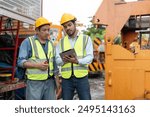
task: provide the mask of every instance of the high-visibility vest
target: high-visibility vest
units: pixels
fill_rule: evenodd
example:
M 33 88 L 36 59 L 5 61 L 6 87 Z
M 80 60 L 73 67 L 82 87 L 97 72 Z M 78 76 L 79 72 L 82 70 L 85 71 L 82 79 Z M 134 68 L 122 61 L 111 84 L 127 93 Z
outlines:
M 47 61 L 45 53 L 42 46 L 39 41 L 40 40 L 33 38 L 35 37 L 29 37 L 30 43 L 31 43 L 32 51 L 32 55 L 29 59 L 30 62 L 43 62 Z M 27 68 L 26 71 L 27 78 L 31 80 L 46 80 L 48 77 L 48 70 L 42 70 L 35 68 Z M 53 45 L 49 40 L 48 45 L 48 50 L 47 55 L 49 62 L 49 75 L 52 76 L 53 74 L 53 64 L 54 50 Z
M 88 40 L 88 36 L 81 34 L 80 34 L 77 39 L 74 46 L 75 51 L 77 55 L 77 59 L 84 58 L 86 55 L 86 50 L 85 50 Z M 81 78 L 87 75 L 88 73 L 88 65 L 85 65 L 73 64 L 73 70 L 74 74 L 77 78 Z M 64 67 L 63 65 L 61 69 L 61 74 L 63 78 L 68 79 L 71 77 L 72 73 L 71 63 L 66 63 L 65 65 L 64 63 Z M 61 40 L 61 48 L 62 52 L 72 48 L 70 44 L 70 42 L 67 35 L 66 37 L 65 35 L 65 38 Z

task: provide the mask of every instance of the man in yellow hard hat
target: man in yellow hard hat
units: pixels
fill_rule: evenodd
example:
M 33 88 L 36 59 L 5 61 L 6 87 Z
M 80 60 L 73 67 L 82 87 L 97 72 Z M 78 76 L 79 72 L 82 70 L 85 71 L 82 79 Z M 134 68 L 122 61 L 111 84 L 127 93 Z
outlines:
M 51 23 L 46 19 L 43 17 L 39 17 L 35 22 L 35 28 L 36 34 L 25 39 L 21 44 L 18 59 L 18 66 L 26 69 L 26 71 L 25 73 L 27 78 L 26 87 L 26 99 L 29 100 L 52 100 L 56 99 L 55 88 L 54 69 L 54 50 L 52 42 L 49 40 L 48 39 L 50 27 Z
M 93 46 L 90 37 L 79 32 L 76 27 L 76 17 L 71 14 L 66 13 L 61 17 L 61 21 L 60 22 L 64 29 L 67 35 L 63 38 L 57 46 L 56 49 L 56 62 L 59 66 L 63 66 L 61 67 L 62 83 L 62 98 L 65 100 L 72 100 L 74 96 L 74 91 L 76 90 L 80 100 L 89 100 L 91 99 L 90 88 L 88 80 L 88 63 L 89 65 L 92 61 L 93 57 Z M 62 58 L 61 58 L 59 54 L 64 51 L 71 49 L 73 48 L 75 50 L 76 54 L 76 56 L 72 55 L 67 55 Z

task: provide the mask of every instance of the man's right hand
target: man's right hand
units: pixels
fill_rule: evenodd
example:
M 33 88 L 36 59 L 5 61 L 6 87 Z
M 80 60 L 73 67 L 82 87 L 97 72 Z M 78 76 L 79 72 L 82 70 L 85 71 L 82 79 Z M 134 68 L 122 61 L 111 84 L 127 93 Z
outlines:
M 27 61 L 23 63 L 23 67 L 26 68 L 34 68 L 39 69 L 44 71 L 49 69 L 48 68 L 49 64 L 46 62 L 33 62 Z
M 38 67 L 39 69 L 44 71 L 48 69 L 49 64 L 46 62 L 40 62 L 39 64 L 38 62 Z

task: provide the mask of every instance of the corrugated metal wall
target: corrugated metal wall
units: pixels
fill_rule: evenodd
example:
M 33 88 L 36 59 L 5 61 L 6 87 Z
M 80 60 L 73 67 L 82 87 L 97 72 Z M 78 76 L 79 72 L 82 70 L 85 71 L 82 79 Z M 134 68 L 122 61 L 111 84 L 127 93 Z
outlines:
M 41 0 L 0 0 L 0 7 L 1 7 L 14 12 L 19 14 L 25 16 L 35 19 L 41 16 Z

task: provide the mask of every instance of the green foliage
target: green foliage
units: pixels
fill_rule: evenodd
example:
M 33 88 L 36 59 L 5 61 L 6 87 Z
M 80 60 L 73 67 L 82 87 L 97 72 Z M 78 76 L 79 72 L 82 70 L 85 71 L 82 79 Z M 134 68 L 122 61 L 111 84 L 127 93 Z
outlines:
M 83 33 L 91 37 L 92 40 L 96 39 L 94 38 L 96 37 L 101 38 L 99 39 L 104 40 L 105 29 L 101 28 L 96 28 L 92 25 L 89 29 L 88 27 L 86 31 L 82 31 L 85 32 Z

